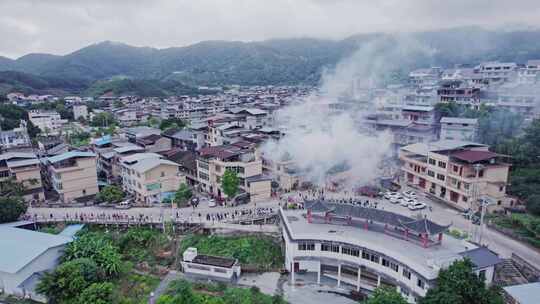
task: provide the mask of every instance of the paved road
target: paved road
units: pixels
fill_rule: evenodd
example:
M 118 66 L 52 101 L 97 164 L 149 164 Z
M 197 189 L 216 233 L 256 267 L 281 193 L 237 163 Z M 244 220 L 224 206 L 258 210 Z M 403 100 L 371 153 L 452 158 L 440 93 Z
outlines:
M 196 208 L 186 207 L 188 208 L 161 208 L 157 207 L 149 208 L 133 208 L 125 210 L 120 210 L 112 208 L 106 208 L 95 206 L 87 207 L 65 208 L 30 208 L 26 213 L 32 217 L 37 216 L 38 219 L 59 219 L 68 220 L 78 218 L 83 214 L 85 219 L 91 219 L 105 216 L 106 219 L 113 216 L 119 216 L 131 218 L 137 220 L 143 216 L 147 222 L 158 222 L 162 219 L 193 223 L 215 223 L 220 222 L 217 215 L 221 216 L 221 222 L 230 222 L 234 220 L 250 219 L 256 217 L 267 215 L 271 212 L 275 213 L 279 207 L 277 201 L 270 201 L 262 203 L 252 203 L 235 207 L 225 207 L 221 206 L 213 207 L 209 207 L 203 203 Z

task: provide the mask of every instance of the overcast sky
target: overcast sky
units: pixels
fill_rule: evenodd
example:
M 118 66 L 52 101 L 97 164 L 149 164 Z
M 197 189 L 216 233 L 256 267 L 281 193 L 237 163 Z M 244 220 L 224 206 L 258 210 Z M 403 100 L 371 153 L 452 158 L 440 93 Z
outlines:
M 293 37 L 341 38 L 357 33 L 381 31 L 415 31 L 469 25 L 480 25 L 490 27 L 519 24 L 538 27 L 540 23 L 540 0 L 340 0 L 0 0 L 0 55 L 14 58 L 28 53 L 41 52 L 57 54 L 66 54 L 85 46 L 106 40 L 118 41 L 133 45 L 159 47 L 182 46 L 205 40 L 239 40 L 246 41 Z

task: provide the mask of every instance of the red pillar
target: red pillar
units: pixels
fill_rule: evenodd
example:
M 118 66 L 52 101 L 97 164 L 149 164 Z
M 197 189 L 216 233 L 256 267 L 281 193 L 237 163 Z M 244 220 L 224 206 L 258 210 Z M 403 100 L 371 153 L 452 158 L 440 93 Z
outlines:
M 423 233 L 425 234 L 422 234 L 423 247 L 426 248 L 427 248 L 428 241 L 428 237 L 427 233 Z
M 352 217 L 349 216 L 347 222 L 348 220 L 348 224 L 351 225 L 352 223 Z
M 308 209 L 307 214 L 307 219 L 308 223 L 312 223 L 312 213 L 310 209 Z
M 440 243 L 441 241 L 442 243 L 443 234 L 444 233 L 439 233 L 438 239 Z
M 366 218 L 364 225 L 364 229 L 367 230 L 368 230 L 368 221 Z
M 405 239 L 408 239 L 408 229 L 405 229 L 404 233 L 405 237 Z

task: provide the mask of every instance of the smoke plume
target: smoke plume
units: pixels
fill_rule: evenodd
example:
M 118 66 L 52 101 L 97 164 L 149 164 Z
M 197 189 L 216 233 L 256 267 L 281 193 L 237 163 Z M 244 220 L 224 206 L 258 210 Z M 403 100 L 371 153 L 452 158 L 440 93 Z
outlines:
M 268 142 L 263 148 L 264 157 L 274 162 L 291 161 L 290 165 L 302 176 L 301 180 L 322 185 L 330 179 L 346 179 L 349 185 L 367 184 L 376 179 L 380 174 L 381 163 L 386 157 L 391 155 L 391 136 L 387 133 L 373 131 L 364 119 L 375 110 L 374 97 L 377 89 L 402 80 L 404 73 L 415 61 L 418 56 L 426 58 L 432 55 L 432 51 L 404 38 L 395 38 L 389 39 L 379 39 L 361 46 L 353 55 L 337 64 L 335 68 L 325 71 L 318 90 L 306 98 L 295 102 L 275 113 L 276 126 L 283 128 L 285 135 L 278 141 Z

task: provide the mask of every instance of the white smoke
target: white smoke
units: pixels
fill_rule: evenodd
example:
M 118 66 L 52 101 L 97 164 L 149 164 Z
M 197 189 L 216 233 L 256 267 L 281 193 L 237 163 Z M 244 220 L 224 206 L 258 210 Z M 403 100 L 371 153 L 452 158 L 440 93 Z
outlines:
M 366 184 L 371 182 L 380 176 L 379 167 L 383 159 L 391 153 L 391 136 L 387 133 L 368 132 L 363 118 L 372 113 L 375 106 L 372 97 L 375 90 L 392 81 L 394 74 L 410 65 L 414 57 L 421 55 L 432 55 L 431 51 L 400 37 L 390 40 L 376 40 L 360 47 L 353 55 L 337 64 L 335 68 L 323 74 L 319 91 L 282 109 L 276 113 L 276 125 L 284 129 L 285 135 L 278 141 L 268 142 L 263 148 L 263 154 L 265 158 L 275 162 L 291 159 L 294 167 L 302 174 L 302 180 L 311 182 L 321 185 L 325 183 L 333 170 L 344 166 L 348 168 L 346 175 L 350 185 Z M 337 107 L 345 107 L 345 111 L 333 111 Z

